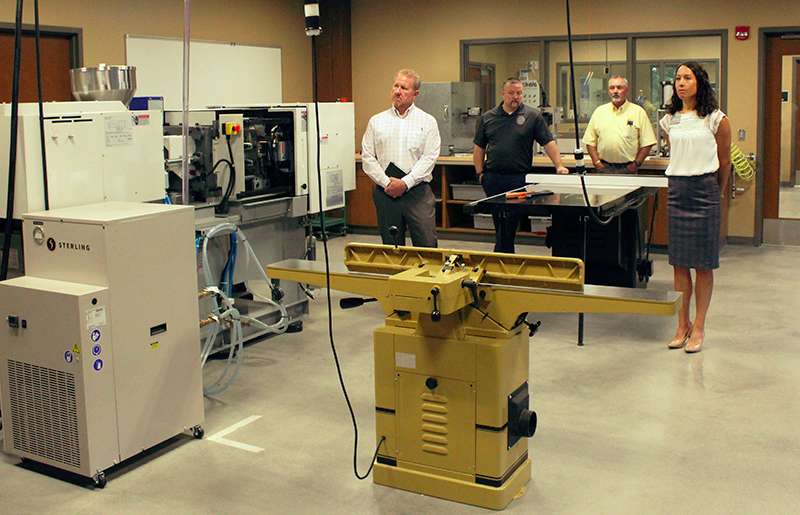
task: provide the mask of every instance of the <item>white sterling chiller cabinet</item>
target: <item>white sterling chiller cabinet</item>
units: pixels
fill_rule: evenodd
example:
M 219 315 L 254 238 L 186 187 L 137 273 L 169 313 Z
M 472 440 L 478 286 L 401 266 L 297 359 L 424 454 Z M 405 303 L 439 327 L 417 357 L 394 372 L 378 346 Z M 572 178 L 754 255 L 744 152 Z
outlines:
M 26 276 L 0 283 L 0 385 L 5 452 L 93 478 L 100 487 L 105 485 L 104 470 L 186 430 L 202 437 L 203 409 L 194 236 L 194 215 L 192 207 L 120 202 L 109 202 L 22 215 Z

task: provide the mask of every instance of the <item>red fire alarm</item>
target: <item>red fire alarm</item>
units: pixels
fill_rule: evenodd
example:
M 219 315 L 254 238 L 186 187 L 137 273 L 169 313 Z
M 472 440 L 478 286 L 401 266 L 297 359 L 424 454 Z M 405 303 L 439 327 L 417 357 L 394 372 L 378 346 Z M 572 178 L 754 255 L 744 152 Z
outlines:
M 749 39 L 750 31 L 750 26 L 735 26 L 735 36 L 737 40 L 743 41 Z

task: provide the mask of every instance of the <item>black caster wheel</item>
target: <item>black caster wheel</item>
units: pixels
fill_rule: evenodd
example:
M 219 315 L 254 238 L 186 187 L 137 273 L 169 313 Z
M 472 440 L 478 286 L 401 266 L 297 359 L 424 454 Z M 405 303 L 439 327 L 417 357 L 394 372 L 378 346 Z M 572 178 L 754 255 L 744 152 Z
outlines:
M 196 426 L 192 428 L 192 434 L 195 439 L 202 439 L 204 436 L 204 429 L 200 426 Z
M 302 320 L 298 320 L 289 324 L 286 331 L 288 333 L 297 333 L 302 331 L 303 329 L 303 322 Z
M 92 478 L 95 486 L 96 487 L 100 489 L 104 489 L 105 488 L 107 484 L 107 480 L 104 472 L 100 472 Z

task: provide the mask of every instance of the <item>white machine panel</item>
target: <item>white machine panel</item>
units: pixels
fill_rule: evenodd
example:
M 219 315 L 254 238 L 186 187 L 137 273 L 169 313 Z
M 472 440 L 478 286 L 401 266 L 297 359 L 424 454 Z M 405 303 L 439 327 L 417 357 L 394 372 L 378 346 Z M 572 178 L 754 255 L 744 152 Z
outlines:
M 319 103 L 320 130 L 320 167 L 322 178 L 323 210 L 345 207 L 345 191 L 355 190 L 355 141 L 354 112 L 352 103 Z M 309 123 L 309 182 L 312 192 L 316 191 L 318 178 L 316 174 L 316 145 L 314 144 L 316 132 L 316 122 Z M 319 211 L 318 196 L 312 194 L 310 201 L 310 212 L 315 213 Z M 309 116 L 314 113 L 314 104 L 309 104 Z
M 355 140 L 354 109 L 352 103 L 320 103 L 320 169 L 322 180 L 323 211 L 344 207 L 345 203 L 345 192 L 355 189 Z M 297 194 L 309 194 L 309 213 L 319 213 L 318 180 L 317 174 L 316 117 L 314 102 L 298 105 L 277 106 L 273 110 L 295 111 L 295 119 L 296 185 Z
M 328 210 L 345 207 L 345 191 L 355 190 L 355 128 L 353 103 L 320 103 L 320 138 L 323 209 Z M 236 112 L 240 109 L 244 112 L 268 108 L 271 113 L 286 113 L 291 115 L 294 132 L 292 139 L 293 159 L 295 175 L 294 195 L 308 198 L 309 213 L 319 212 L 316 166 L 317 160 L 315 103 L 298 103 L 220 107 L 217 121 L 221 124 L 228 122 L 244 127 L 244 115 Z M 243 191 L 245 182 L 245 155 L 242 134 L 230 135 L 231 149 L 229 153 L 225 136 L 220 136 L 214 143 L 214 162 L 229 158 L 232 153 L 236 172 L 234 195 Z M 214 110 L 190 111 L 190 123 L 210 124 L 215 122 Z M 163 143 L 170 148 L 170 158 L 177 158 L 181 153 L 182 143 L 173 136 L 166 136 Z M 221 165 L 217 171 L 218 177 L 217 184 L 224 189 L 229 181 L 227 167 Z M 167 121 L 176 125 L 181 122 L 181 112 L 174 111 L 166 113 Z
M 45 145 L 47 160 L 49 198 L 51 209 L 107 201 L 149 201 L 163 198 L 165 191 L 165 178 L 163 162 L 163 131 L 160 111 L 128 111 L 121 102 L 55 102 L 44 104 L 45 124 Z M 19 105 L 19 114 L 14 217 L 19 219 L 23 213 L 44 209 L 44 186 L 37 104 L 27 103 Z M 0 105 L 0 161 L 8 163 L 11 105 Z M 6 211 L 8 170 L 5 166 L 0 176 L 0 210 Z
M 48 160 L 48 178 L 51 203 L 51 207 L 64 207 L 80 203 L 96 203 L 104 200 L 103 169 L 103 155 L 96 151 L 98 138 L 103 138 L 99 128 L 102 122 L 97 114 L 90 114 L 77 119 L 82 121 L 45 120 L 46 149 Z M 24 136 L 24 163 L 28 166 L 21 167 L 19 158 L 17 164 L 17 179 L 22 174 L 25 178 L 25 187 L 20 193 L 20 188 L 16 188 L 17 194 L 15 201 L 15 218 L 20 218 L 20 213 L 44 209 L 44 196 L 41 169 L 40 138 L 38 117 L 27 116 L 19 120 L 24 124 L 23 132 Z

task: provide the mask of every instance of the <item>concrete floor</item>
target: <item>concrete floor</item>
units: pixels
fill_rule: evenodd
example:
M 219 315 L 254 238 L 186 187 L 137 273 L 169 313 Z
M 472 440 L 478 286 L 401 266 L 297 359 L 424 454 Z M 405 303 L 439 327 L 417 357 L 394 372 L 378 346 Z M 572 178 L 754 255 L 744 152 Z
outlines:
M 706 348 L 696 356 L 666 349 L 664 342 L 673 335 L 673 318 L 588 315 L 586 347 L 577 348 L 575 315 L 541 315 L 542 327 L 531 343 L 531 378 L 534 406 L 539 415 L 539 430 L 529 444 L 534 473 L 525 495 L 508 506 L 508 513 L 617 513 L 780 514 L 800 513 L 800 398 L 800 328 L 795 319 L 800 311 L 797 272 L 800 267 L 800 248 L 728 246 L 724 249 L 707 330 Z M 277 336 L 248 348 L 246 363 L 235 386 L 206 404 L 206 437 L 252 416 L 262 417 L 226 437 L 265 449 L 257 454 L 215 442 L 178 438 L 110 475 L 107 489 L 97 490 L 22 467 L 14 457 L 0 454 L 0 513 L 164 514 L 363 513 L 481 513 L 485 510 L 379 486 L 352 477 L 352 427 L 339 387 L 328 343 L 324 294 L 313 303 L 302 333 Z M 383 321 L 375 304 L 349 311 L 334 310 L 337 348 L 360 427 L 359 465 L 362 473 L 375 447 L 371 331 Z M 655 276 L 649 288 L 664 289 L 671 286 L 671 272 L 663 255 L 656 255 Z M 442 247 L 488 249 L 486 244 L 443 241 Z M 341 260 L 344 238 L 331 241 L 333 260 Z M 543 247 L 522 247 L 518 251 L 543 253 Z M 374 237 L 358 236 L 347 240 L 375 241 Z
M 782 218 L 796 219 L 800 218 L 800 185 L 792 187 L 781 187 L 779 194 L 779 217 Z

